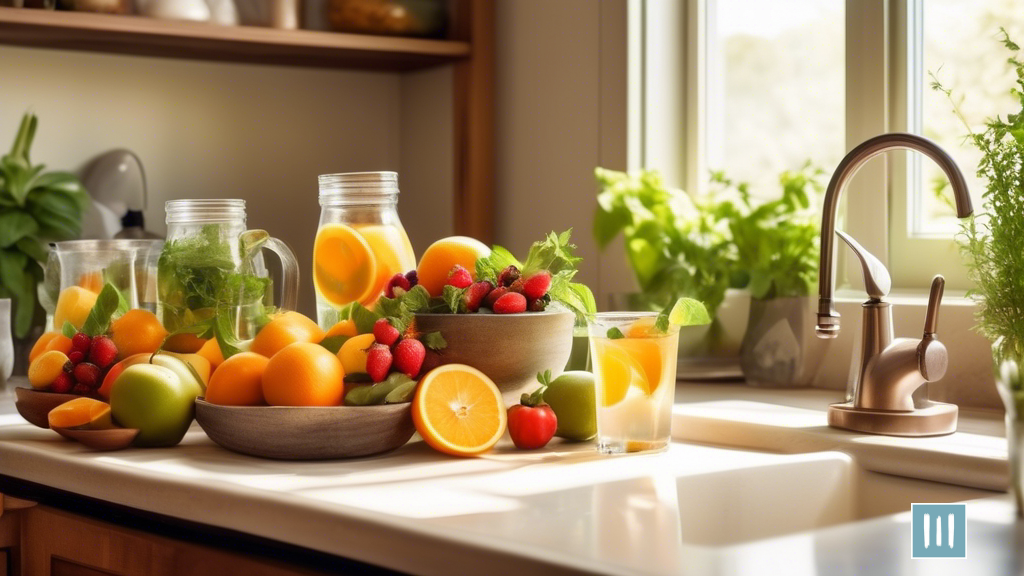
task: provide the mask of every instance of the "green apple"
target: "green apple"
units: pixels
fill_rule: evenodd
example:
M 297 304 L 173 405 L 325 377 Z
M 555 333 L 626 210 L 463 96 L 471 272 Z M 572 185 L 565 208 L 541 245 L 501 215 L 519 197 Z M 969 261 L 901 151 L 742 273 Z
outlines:
M 122 426 L 141 430 L 134 443 L 139 446 L 172 446 L 179 443 L 188 429 L 194 417 L 194 402 L 201 389 L 191 381 L 185 381 L 172 369 L 154 364 L 143 363 L 127 367 L 114 381 L 110 395 L 110 405 L 114 419 Z
M 196 374 L 189 367 L 184 360 L 169 354 L 161 354 L 153 356 L 151 363 L 157 365 L 167 368 L 176 373 L 183 383 L 193 385 L 197 391 L 197 396 L 203 396 L 205 386 L 201 381 L 197 380 Z
M 543 395 L 544 401 L 551 406 L 557 417 L 557 436 L 576 441 L 584 441 L 593 438 L 597 432 L 595 381 L 592 373 L 584 371 L 567 371 L 551 381 Z

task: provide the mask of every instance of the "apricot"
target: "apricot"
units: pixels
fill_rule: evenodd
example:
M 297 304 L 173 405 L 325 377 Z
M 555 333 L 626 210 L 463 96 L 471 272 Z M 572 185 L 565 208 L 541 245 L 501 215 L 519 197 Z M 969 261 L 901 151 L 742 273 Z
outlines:
M 111 417 L 110 405 L 105 402 L 85 397 L 81 397 L 69 401 L 56 407 L 48 413 L 48 421 L 51 428 L 87 427 L 91 429 L 106 429 L 114 427 Z
M 341 361 L 344 369 L 345 374 L 366 373 L 367 351 L 374 342 L 375 338 L 373 334 L 363 334 L 348 339 L 342 346 L 337 355 Z
M 47 346 L 52 340 L 58 336 L 62 336 L 61 332 L 49 331 L 42 334 L 33 345 L 28 358 L 30 363 L 36 359 L 40 355 L 48 349 Z
M 45 388 L 51 384 L 63 370 L 64 366 L 69 362 L 67 355 L 59 351 L 51 350 L 42 354 L 29 364 L 28 375 L 29 383 L 35 388 L 40 389 Z

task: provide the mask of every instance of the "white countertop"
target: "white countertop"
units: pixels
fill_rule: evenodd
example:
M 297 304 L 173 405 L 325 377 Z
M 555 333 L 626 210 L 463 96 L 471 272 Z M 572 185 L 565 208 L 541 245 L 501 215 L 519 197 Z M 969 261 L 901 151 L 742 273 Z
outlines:
M 1009 496 L 860 472 L 862 454 L 847 455 L 844 441 L 812 448 L 813 440 L 786 455 L 674 442 L 667 453 L 603 458 L 590 445 L 556 443 L 538 452 L 516 452 L 506 440 L 493 453 L 477 459 L 448 459 L 416 441 L 391 454 L 367 459 L 327 462 L 281 462 L 256 459 L 221 450 L 195 425 L 179 447 L 95 453 L 21 421 L 6 398 L 0 398 L 0 473 L 133 508 L 264 537 L 397 570 L 420 574 L 578 574 L 708 574 L 750 571 L 794 574 L 885 573 L 1018 573 L 1024 532 L 1015 520 Z M 962 562 L 910 561 L 909 513 L 887 507 L 903 501 L 874 505 L 839 493 L 865 474 L 886 493 L 915 495 L 922 486 L 962 500 L 983 497 L 967 505 L 969 571 Z M 742 387 L 680 386 L 674 424 L 677 437 L 706 433 L 684 430 L 715 423 L 706 416 L 718 409 L 726 419 L 776 412 L 762 391 Z M 816 426 L 817 392 L 800 391 L 789 404 L 809 398 L 803 433 Z M 762 415 L 761 433 L 781 424 Z M 780 408 L 785 421 L 798 427 L 794 414 Z M 839 478 L 834 488 L 809 479 Z M 750 441 L 742 432 L 730 432 L 736 440 Z

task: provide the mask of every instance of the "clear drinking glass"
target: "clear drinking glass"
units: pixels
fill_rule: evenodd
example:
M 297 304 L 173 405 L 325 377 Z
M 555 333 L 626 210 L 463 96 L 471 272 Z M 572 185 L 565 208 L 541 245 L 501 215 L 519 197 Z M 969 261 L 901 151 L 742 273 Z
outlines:
M 97 295 L 106 283 L 111 283 L 120 290 L 132 308 L 144 308 L 154 312 L 156 305 L 156 260 L 164 243 L 159 240 L 77 240 L 52 243 L 44 275 L 44 288 L 41 295 L 41 303 L 48 314 L 48 325 L 52 325 L 54 315 L 62 296 L 68 299 L 76 299 L 75 291 L 87 291 Z M 62 326 L 51 326 L 56 330 L 61 330 Z
M 671 410 L 674 400 L 678 344 L 678 327 L 671 324 L 665 332 L 656 328 L 657 312 L 608 312 L 595 314 L 589 319 L 588 328 L 596 384 L 597 450 L 603 453 L 621 453 L 665 449 L 670 441 L 671 425 Z

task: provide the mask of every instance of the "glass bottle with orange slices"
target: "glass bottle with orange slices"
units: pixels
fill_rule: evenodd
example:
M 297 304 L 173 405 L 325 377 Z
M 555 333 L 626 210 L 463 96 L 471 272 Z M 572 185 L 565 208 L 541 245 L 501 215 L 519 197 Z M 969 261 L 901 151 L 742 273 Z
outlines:
M 319 196 L 321 216 L 314 245 L 313 262 L 313 282 L 316 291 L 318 324 L 327 330 L 338 321 L 340 311 L 354 301 L 370 309 L 383 293 L 393 275 L 413 270 L 417 265 L 411 244 L 398 216 L 398 175 L 394 172 L 362 172 L 319 175 Z

